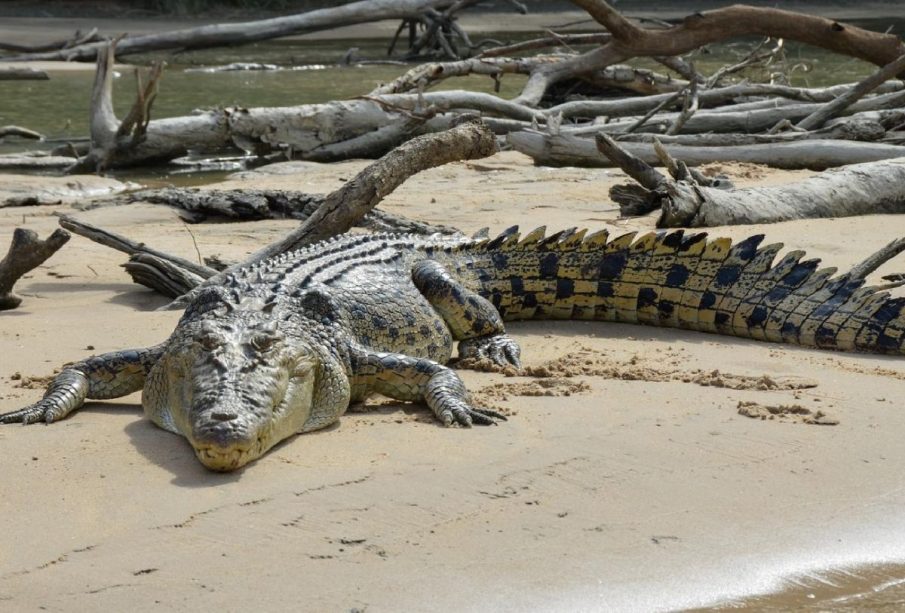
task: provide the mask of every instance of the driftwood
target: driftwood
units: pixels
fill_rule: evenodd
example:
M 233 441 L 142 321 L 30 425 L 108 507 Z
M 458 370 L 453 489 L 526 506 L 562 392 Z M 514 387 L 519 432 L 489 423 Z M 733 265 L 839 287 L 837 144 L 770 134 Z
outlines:
M 8 310 L 18 307 L 23 300 L 12 292 L 14 284 L 26 273 L 42 264 L 66 243 L 70 237 L 69 233 L 61 229 L 56 229 L 46 240 L 41 240 L 34 231 L 16 227 L 7 255 L 0 262 L 0 310 Z
M 480 121 L 468 120 L 444 132 L 417 137 L 398 147 L 363 170 L 341 188 L 326 196 L 323 203 L 300 227 L 279 241 L 252 254 L 241 266 L 249 266 L 273 256 L 302 247 L 346 231 L 384 198 L 411 176 L 421 171 L 454 161 L 484 158 L 498 151 L 496 141 L 491 131 Z
M 819 139 L 828 140 L 879 141 L 891 135 L 879 121 L 864 119 L 854 119 L 850 119 L 810 131 L 795 131 L 753 134 L 741 133 L 727 133 L 664 135 L 647 133 L 614 135 L 620 143 L 634 142 L 652 143 L 657 140 L 662 143 L 695 147 L 734 146 Z
M 552 65 L 540 67 L 532 73 L 517 101 L 529 105 L 537 105 L 552 85 L 562 80 L 589 73 L 634 57 L 669 56 L 681 55 L 705 45 L 746 36 L 767 36 L 806 43 L 883 66 L 905 53 L 905 45 L 896 35 L 875 33 L 828 19 L 784 10 L 738 5 L 692 14 L 673 27 L 656 29 L 638 26 L 624 17 L 603 0 L 572 0 L 612 34 L 612 40 L 593 50 Z
M 750 110 L 725 109 L 720 111 L 700 111 L 685 122 L 681 132 L 688 134 L 697 133 L 758 132 L 768 130 L 783 120 L 794 122 L 801 120 L 823 108 L 823 104 L 796 104 Z M 858 101 L 841 111 L 841 115 L 850 115 L 865 112 L 900 108 L 905 105 L 905 91 L 879 95 Z M 678 118 L 681 113 L 661 113 L 647 123 L 640 131 L 659 133 L 666 132 Z M 625 132 L 636 122 L 633 118 L 624 118 L 599 126 L 591 126 L 584 130 L 590 132 L 604 131 L 610 134 L 617 134 Z M 583 130 L 577 129 L 573 133 L 579 133 Z
M 815 139 L 786 142 L 730 146 L 691 146 L 677 145 L 669 147 L 673 155 L 690 166 L 695 166 L 708 163 L 736 161 L 762 164 L 777 168 L 821 170 L 842 165 L 883 160 L 905 156 L 905 147 L 881 143 Z M 612 167 L 614 163 L 597 149 L 594 140 L 565 134 L 552 135 L 524 131 L 511 133 L 507 137 L 507 142 L 516 150 L 532 157 L 536 164 L 551 166 L 571 166 Z M 648 164 L 657 164 L 659 159 L 651 143 L 624 142 L 622 147 Z
M 0 126 L 0 139 L 12 136 L 27 139 L 36 140 L 40 140 L 44 138 L 42 134 L 20 126 L 10 125 Z
M 138 96 L 127 118 L 121 122 L 113 112 L 112 85 L 112 59 L 115 47 L 111 45 L 98 57 L 98 67 L 92 92 L 91 143 L 89 154 L 76 161 L 70 160 L 69 172 L 81 172 L 170 160 L 185 155 L 189 149 L 208 152 L 239 148 L 259 156 L 282 150 L 291 156 L 319 161 L 330 161 L 352 157 L 378 157 L 400 142 L 411 137 L 416 128 L 436 114 L 432 108 L 417 112 L 418 104 L 425 101 L 433 106 L 453 105 L 459 101 L 442 91 L 421 98 L 416 94 L 291 107 L 250 109 L 232 108 L 210 110 L 189 116 L 151 121 L 148 116 L 159 73 L 153 71 L 145 86 L 140 86 Z M 470 100 L 477 106 L 488 105 L 505 108 L 505 101 L 490 95 L 475 94 Z M 17 157 L 12 163 L 21 164 L 27 161 Z M 525 108 L 528 117 L 533 117 L 534 111 Z
M 631 24 L 602 0 L 576 1 L 611 32 L 595 50 L 581 55 L 550 55 L 527 58 L 485 57 L 421 65 L 358 99 L 282 108 L 220 108 L 185 116 L 151 121 L 150 112 L 160 73 L 152 70 L 126 118 L 121 121 L 113 114 L 111 76 L 113 56 L 142 37 L 124 38 L 98 55 L 98 70 L 92 95 L 91 144 L 88 150 L 73 148 L 69 171 L 92 171 L 170 161 L 191 151 L 209 153 L 240 150 L 259 159 L 285 158 L 330 161 L 359 157 L 376 158 L 416 135 L 447 129 L 461 114 L 480 113 L 495 132 L 505 134 L 543 126 L 551 134 L 571 135 L 639 132 L 674 135 L 731 133 L 766 133 L 768 142 L 801 139 L 783 134 L 796 131 L 794 124 L 820 112 L 820 123 L 838 112 L 849 116 L 903 107 L 905 99 L 901 81 L 881 82 L 881 76 L 854 86 L 817 89 L 745 84 L 708 88 L 734 69 L 729 66 L 706 79 L 687 62 L 670 54 L 702 44 L 750 34 L 785 36 L 886 65 L 879 75 L 892 75 L 905 47 L 892 35 L 884 35 L 793 12 L 737 6 L 690 16 L 679 26 L 648 28 Z M 359 2 L 278 20 L 271 34 L 289 23 L 310 25 L 317 14 L 322 25 L 347 11 L 368 11 L 371 16 L 404 7 L 419 9 L 404 18 L 429 14 L 435 23 L 449 23 L 438 17 L 437 7 L 450 7 L 447 12 L 473 4 L 470 0 L 445 4 L 421 0 L 383 0 L 367 3 Z M 498 80 L 511 72 L 530 76 L 524 92 L 513 101 L 491 94 L 458 90 L 429 92 L 424 90 L 450 77 L 479 74 Z M 842 144 L 826 158 L 823 146 L 816 161 L 780 162 L 785 167 L 809 167 L 889 157 L 890 149 Z M 681 72 L 688 80 L 668 78 L 649 71 L 614 64 L 615 58 L 647 55 Z M 619 87 L 653 95 L 605 100 L 578 100 L 557 104 L 569 92 L 585 93 L 587 84 L 610 91 Z M 703 158 L 723 159 L 731 151 L 710 151 Z M 537 109 L 538 95 L 553 104 L 550 109 Z M 29 159 L 4 160 L 0 155 L 0 164 L 24 165 Z M 845 95 L 844 104 L 825 106 L 841 93 Z M 67 53 L 99 45 L 93 43 L 63 50 Z M 557 163 L 572 164 L 583 155 L 579 153 Z M 210 26 L 213 44 L 220 26 Z M 592 143 L 588 142 L 592 157 L 598 157 Z M 869 90 L 878 93 L 854 100 Z M 790 144 L 785 153 L 800 151 Z M 860 139 L 883 137 L 871 133 Z
M 0 80 L 48 80 L 49 76 L 45 71 L 26 67 L 2 67 L 0 70 Z
M 383 20 L 413 17 L 429 9 L 450 5 L 450 0 L 369 0 L 349 3 L 341 6 L 310 11 L 294 15 L 240 23 L 214 24 L 162 33 L 123 37 L 117 48 L 117 57 L 133 54 L 172 49 L 185 50 L 244 44 L 281 37 L 310 33 L 338 27 Z M 60 60 L 71 61 L 91 61 L 97 58 L 105 48 L 105 42 L 89 42 L 57 50 L 29 53 L 3 58 L 8 61 Z
M 798 219 L 837 217 L 884 213 L 905 213 L 905 164 L 894 162 L 873 162 L 829 170 L 800 182 L 779 186 L 739 189 L 727 191 L 697 186 L 679 186 L 663 204 L 658 227 L 695 227 L 740 224 L 768 223 Z
M 827 120 L 840 114 L 858 100 L 888 80 L 905 70 L 905 53 L 897 59 L 865 78 L 848 91 L 806 117 L 797 124 L 796 128 L 804 130 L 811 130 L 821 127 Z
M 19 154 L 6 154 L 0 155 L 0 170 L 4 171 L 19 170 L 53 170 L 62 171 L 72 166 L 76 158 L 60 155 L 51 155 L 44 152 L 26 152 Z
M 640 189 L 625 191 L 619 190 L 611 191 L 611 195 L 620 205 L 625 215 L 647 212 L 639 209 L 639 203 L 644 198 L 652 210 L 662 208 L 657 227 L 700 227 L 724 225 L 768 223 L 798 219 L 850 216 L 883 213 L 905 213 L 905 162 L 899 161 L 858 164 L 824 172 L 799 182 L 777 186 L 736 189 L 719 189 L 701 183 L 698 177 L 682 171 L 681 162 L 670 166 L 672 177 L 662 174 L 621 147 L 606 134 L 597 134 L 596 142 L 602 153 L 612 158 L 613 162 L 640 185 Z M 661 158 L 675 155 L 675 150 L 661 153 Z
M 363 219 L 379 202 L 411 176 L 421 171 L 453 161 L 486 157 L 497 151 L 495 136 L 485 124 L 475 120 L 467 120 L 444 132 L 420 136 L 405 143 L 371 164 L 337 190 L 323 197 L 319 205 L 298 228 L 282 239 L 260 250 L 244 261 L 221 272 L 164 254 L 94 227 L 64 219 L 60 224 L 95 240 L 132 254 L 126 269 L 135 281 L 171 297 L 183 296 L 173 306 L 183 306 L 192 294 L 181 296 L 204 284 L 216 284 L 231 272 L 254 264 L 268 258 L 344 232 Z
M 84 44 L 101 40 L 97 28 L 96 27 L 84 34 L 78 29 L 71 38 L 44 43 L 32 44 L 20 44 L 4 42 L 0 41 L 0 50 L 22 53 L 32 53 L 46 51 L 52 51 L 69 48 Z
M 324 201 L 326 195 L 288 190 L 264 189 L 236 189 L 162 188 L 136 191 L 124 195 L 102 200 L 97 200 L 75 207 L 83 211 L 108 206 L 114 206 L 141 202 L 165 205 L 181 210 L 183 220 L 196 224 L 211 217 L 236 221 L 250 221 L 266 219 L 286 219 L 307 220 Z M 457 229 L 446 226 L 430 224 L 375 209 L 369 212 L 355 225 L 376 232 L 392 232 L 428 235 L 436 233 L 451 234 L 460 233 Z
M 206 279 L 216 274 L 216 270 L 179 257 L 170 255 L 83 221 L 67 216 L 61 216 L 59 222 L 62 227 L 76 234 L 130 255 L 130 260 L 123 266 L 136 283 L 142 284 L 170 297 L 175 297 L 183 293 L 184 288 L 197 286 Z

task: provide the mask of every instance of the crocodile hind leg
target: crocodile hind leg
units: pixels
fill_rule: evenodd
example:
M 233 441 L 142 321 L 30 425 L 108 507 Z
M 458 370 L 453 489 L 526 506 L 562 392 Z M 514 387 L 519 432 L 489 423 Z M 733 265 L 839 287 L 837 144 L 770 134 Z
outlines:
M 464 358 L 487 358 L 501 366 L 512 365 L 520 368 L 520 348 L 512 338 L 505 334 L 503 321 L 495 307 L 487 300 L 455 280 L 442 265 L 434 261 L 426 260 L 418 263 L 413 267 L 412 276 L 415 285 L 444 320 L 455 339 L 459 341 L 459 357 Z
M 141 389 L 151 368 L 163 352 L 164 344 L 153 347 L 112 352 L 92 357 L 66 367 L 51 383 L 41 400 L 25 408 L 0 415 L 0 424 L 15 423 L 31 424 L 41 421 L 49 423 L 59 420 L 83 405 L 86 399 L 109 399 L 124 396 Z
M 498 419 L 505 420 L 505 416 L 493 410 L 476 408 L 470 405 L 467 392 L 463 382 L 453 370 L 432 360 L 399 354 L 361 350 L 352 355 L 352 398 L 363 398 L 373 391 L 398 400 L 424 402 L 444 425 L 458 424 L 467 428 L 474 424 L 491 425 Z

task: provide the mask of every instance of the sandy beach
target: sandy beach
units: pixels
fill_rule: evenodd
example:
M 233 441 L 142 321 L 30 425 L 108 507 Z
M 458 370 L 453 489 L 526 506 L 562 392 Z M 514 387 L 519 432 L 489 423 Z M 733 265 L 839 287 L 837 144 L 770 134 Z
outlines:
M 900 401 L 905 360 L 828 352 L 650 327 L 581 322 L 528 322 L 510 325 L 528 366 L 545 366 L 555 376 L 542 378 L 459 371 L 478 400 L 512 412 L 506 425 L 468 430 L 439 428 L 422 407 L 376 401 L 326 431 L 294 438 L 240 472 L 223 475 L 204 470 L 185 441 L 142 419 L 139 394 L 114 402 L 95 402 L 57 425 L 0 428 L 4 472 L 0 484 L 0 601 L 17 610 L 98 610 L 291 608 L 311 611 L 658 610 L 702 606 L 780 588 L 788 578 L 905 558 L 904 416 Z M 153 310 L 166 300 L 129 282 L 120 254 L 78 237 L 19 284 L 23 307 L 0 314 L 0 412 L 39 399 L 45 378 L 63 363 L 113 349 L 157 343 L 170 333 L 179 314 Z M 535 167 L 522 155 L 506 151 L 484 160 L 450 165 L 419 174 L 386 200 L 384 209 L 473 232 L 483 226 L 609 227 L 613 232 L 652 229 L 654 218 L 619 220 L 606 191 L 621 175 L 615 170 Z M 236 260 L 293 227 L 291 220 L 187 226 L 167 207 L 138 204 L 79 213 L 79 217 L 186 258 L 215 254 Z M 759 232 L 841 268 L 849 267 L 905 231 L 898 217 L 871 216 L 711 230 L 735 239 Z M 242 175 L 222 185 L 329 191 L 363 167 L 363 161 L 330 165 L 288 164 Z M 16 225 L 50 233 L 60 206 L 0 209 L 0 243 L 6 245 Z M 790 180 L 807 174 L 727 164 L 723 169 L 742 185 Z M 739 405 L 800 408 L 765 421 L 739 414 Z M 879 273 L 899 272 L 895 261 Z
M 460 369 L 477 402 L 509 412 L 505 425 L 469 430 L 439 427 L 424 407 L 376 399 L 325 431 L 293 438 L 238 473 L 214 474 L 200 466 L 186 442 L 143 419 L 139 393 L 112 402 L 94 402 L 53 426 L 0 426 L 0 609 L 20 611 L 120 610 L 487 611 L 623 611 L 723 607 L 742 610 L 895 608 L 905 603 L 905 452 L 902 401 L 905 359 L 829 352 L 660 328 L 588 322 L 528 322 L 509 325 L 510 334 L 522 345 L 524 365 L 551 376 L 509 377 Z M 121 267 L 126 256 L 77 236 L 16 286 L 24 305 L 0 314 L 0 413 L 37 401 L 55 368 L 93 354 L 159 343 L 170 334 L 180 314 L 155 310 L 168 300 L 132 283 Z M 534 167 L 528 157 L 505 151 L 487 159 L 450 165 L 417 175 L 384 202 L 382 209 L 472 232 L 483 227 L 607 228 L 613 233 L 653 230 L 654 217 L 621 220 L 607 189 L 624 178 L 619 170 Z M 56 212 L 67 213 L 186 259 L 212 255 L 235 261 L 296 227 L 293 221 L 186 225 L 171 208 L 142 204 L 76 212 L 67 203 L 0 209 L 0 249 L 5 249 L 16 226 L 47 235 L 57 227 Z M 905 232 L 902 217 L 878 216 L 711 229 L 709 233 L 738 239 L 760 233 L 843 271 Z M 240 174 L 217 186 L 330 192 L 365 166 L 359 161 L 334 164 L 288 163 Z M 94 18 L 3 17 L 0 40 L 29 43 L 62 38 L 98 24 Z M 0 174 L 0 198 L 39 192 L 46 199 L 69 198 L 71 186 L 111 188 L 93 177 L 43 178 Z M 468 31 L 555 27 L 587 17 L 577 12 L 541 13 L 515 23 L 510 14 L 462 16 Z M 741 186 L 784 183 L 812 174 L 725 163 L 720 169 Z M 202 23 L 127 16 L 106 23 L 101 34 L 142 33 Z M 903 16 L 902 4 L 874 3 L 805 9 L 840 18 Z M 392 35 L 397 24 L 387 22 L 313 35 L 350 38 Z M 94 71 L 93 64 L 55 63 L 34 67 Z M 905 271 L 903 255 L 870 277 Z

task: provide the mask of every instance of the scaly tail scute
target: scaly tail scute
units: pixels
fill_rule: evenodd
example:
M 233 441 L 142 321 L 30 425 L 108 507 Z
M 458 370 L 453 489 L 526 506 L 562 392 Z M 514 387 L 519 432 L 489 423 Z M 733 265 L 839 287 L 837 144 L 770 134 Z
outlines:
M 890 296 L 886 289 L 905 284 L 902 279 L 880 287 L 864 287 L 865 276 L 905 249 L 905 239 L 896 240 L 848 272 L 838 275 L 836 268 L 819 268 L 819 259 L 803 259 L 804 251 L 790 251 L 776 261 L 783 244 L 760 246 L 764 235 L 755 235 L 733 244 L 729 238 L 708 238 L 706 234 L 677 231 L 626 234 L 610 239 L 606 231 L 591 234 L 573 229 L 546 236 L 542 227 L 520 236 L 515 226 L 497 237 L 480 239 L 459 248 L 456 265 L 462 278 L 477 272 L 477 291 L 493 302 L 506 320 L 533 319 L 587 319 L 649 324 L 815 347 L 905 354 L 905 298 Z

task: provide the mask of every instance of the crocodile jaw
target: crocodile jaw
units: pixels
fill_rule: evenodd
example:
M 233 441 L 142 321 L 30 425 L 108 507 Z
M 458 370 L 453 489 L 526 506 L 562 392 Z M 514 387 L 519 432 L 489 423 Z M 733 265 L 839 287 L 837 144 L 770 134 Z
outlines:
M 198 458 L 207 468 L 218 471 L 235 470 L 256 459 L 282 440 L 301 431 L 312 412 L 316 376 L 321 363 L 303 341 L 285 342 L 272 323 L 243 313 L 242 320 L 223 318 L 217 321 L 194 322 L 172 338 L 166 351 L 154 367 L 145 386 L 143 401 L 146 414 L 159 426 L 185 437 L 193 447 Z
M 281 400 L 270 406 L 243 407 L 234 409 L 218 406 L 201 411 L 195 411 L 191 429 L 184 434 L 194 449 L 197 458 L 206 468 L 220 472 L 233 471 L 257 459 L 281 441 L 299 432 L 311 413 L 314 387 L 313 369 L 308 368 L 304 374 L 288 378 Z M 238 416 L 225 427 L 222 421 L 216 417 L 228 411 Z

